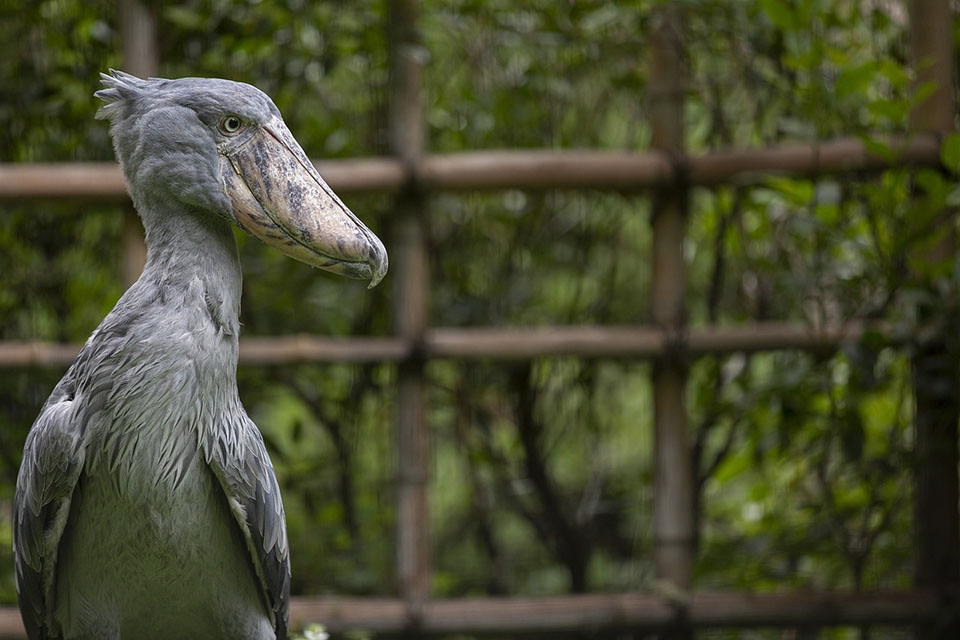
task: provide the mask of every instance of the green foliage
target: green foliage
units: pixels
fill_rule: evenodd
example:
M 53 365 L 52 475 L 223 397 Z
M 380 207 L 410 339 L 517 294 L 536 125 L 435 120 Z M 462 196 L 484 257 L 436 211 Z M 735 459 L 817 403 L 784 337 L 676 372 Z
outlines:
M 817 326 L 863 318 L 887 321 L 895 341 L 872 334 L 835 355 L 759 354 L 702 359 L 693 364 L 687 398 L 700 492 L 698 586 L 760 590 L 790 587 L 868 588 L 902 586 L 910 579 L 910 423 L 909 358 L 919 302 L 947 317 L 957 299 L 958 265 L 915 260 L 929 253 L 946 206 L 959 205 L 960 136 L 943 143 L 944 173 L 930 170 L 812 179 L 774 178 L 691 192 L 688 250 L 690 324 L 798 321 Z M 651 397 L 647 364 L 557 358 L 525 365 L 436 361 L 428 366 L 433 465 L 430 481 L 436 595 L 651 588 Z M 646 118 L 646 30 L 655 2 L 423 0 L 421 33 L 427 64 L 425 101 L 431 151 L 524 147 L 644 149 L 650 136 Z M 688 0 L 684 23 L 689 81 L 685 117 L 691 151 L 855 135 L 881 156 L 895 157 L 886 136 L 906 132 L 908 112 L 931 86 L 910 97 L 902 4 L 827 0 Z M 438 326 L 629 324 L 647 321 L 650 272 L 649 198 L 610 194 L 508 191 L 479 194 L 435 194 L 428 204 L 432 323 Z M 387 365 L 241 367 L 241 397 L 263 432 L 284 491 L 294 558 L 294 593 L 392 594 L 394 368 Z M 313 157 L 369 156 L 386 152 L 387 67 L 384 2 L 203 0 L 184 4 L 157 2 L 163 76 L 214 75 L 255 83 L 273 96 L 303 148 Z M 3 63 L 0 67 L 0 161 L 108 160 L 112 155 L 104 124 L 93 120 L 97 72 L 121 64 L 115 3 L 50 0 L 27 4 L 0 0 Z M 122 210 L 97 204 L 4 202 L 0 216 L 0 338 L 82 341 L 118 297 Z M 246 336 L 309 332 L 334 336 L 390 334 L 390 283 L 376 289 L 318 273 L 238 234 L 245 275 L 242 320 Z M 60 371 L 0 372 L 0 499 L 10 500 L 24 434 Z M 349 197 L 350 207 L 386 240 L 392 235 L 389 197 Z M 0 516 L 0 565 L 8 567 L 10 522 Z M 0 571 L 0 599 L 14 599 L 11 571 Z

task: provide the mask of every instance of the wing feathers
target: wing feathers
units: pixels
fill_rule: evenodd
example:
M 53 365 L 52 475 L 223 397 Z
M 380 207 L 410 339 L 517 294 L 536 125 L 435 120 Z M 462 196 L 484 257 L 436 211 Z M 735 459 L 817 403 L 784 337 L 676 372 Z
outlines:
M 256 574 L 260 578 L 265 598 L 275 627 L 278 640 L 285 640 L 288 621 L 290 578 L 290 570 L 284 514 L 278 484 L 261 436 L 255 425 L 242 413 L 242 419 L 214 435 L 210 434 L 204 444 L 207 461 L 221 485 L 244 536 Z
M 32 640 L 59 638 L 53 627 L 49 604 L 52 594 L 58 545 L 68 518 L 71 500 L 84 460 L 82 442 L 86 420 L 77 418 L 78 406 L 68 395 L 55 390 L 31 429 L 26 442 L 14 500 L 14 551 L 18 598 L 28 636 Z

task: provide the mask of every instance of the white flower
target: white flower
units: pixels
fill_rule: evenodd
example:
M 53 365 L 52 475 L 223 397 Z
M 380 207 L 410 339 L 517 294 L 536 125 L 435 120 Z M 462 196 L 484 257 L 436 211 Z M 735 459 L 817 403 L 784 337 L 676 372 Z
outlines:
M 303 636 L 304 640 L 328 640 L 329 634 L 325 631 L 325 627 L 323 625 L 316 624 L 310 625 L 304 629 Z

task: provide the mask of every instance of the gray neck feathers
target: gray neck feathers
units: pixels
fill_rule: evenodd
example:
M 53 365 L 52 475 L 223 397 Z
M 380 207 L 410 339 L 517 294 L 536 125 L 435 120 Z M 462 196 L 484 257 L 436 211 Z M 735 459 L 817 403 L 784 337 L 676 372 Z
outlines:
M 205 308 L 220 332 L 236 337 L 239 331 L 239 309 L 242 279 L 237 246 L 230 223 L 210 212 L 190 210 L 177 203 L 159 203 L 141 200 L 139 208 L 146 232 L 147 260 L 142 278 L 159 288 L 165 300 L 182 303 L 184 313 L 194 312 L 198 308 Z
M 88 402 L 109 402 L 115 420 L 100 425 L 133 429 L 165 429 L 177 427 L 213 428 L 225 416 L 242 415 L 236 385 L 241 277 L 237 248 L 230 224 L 215 215 L 193 210 L 173 202 L 139 200 L 137 204 L 146 229 L 147 263 L 139 280 L 126 292 L 87 342 L 70 374 L 79 386 L 77 394 Z

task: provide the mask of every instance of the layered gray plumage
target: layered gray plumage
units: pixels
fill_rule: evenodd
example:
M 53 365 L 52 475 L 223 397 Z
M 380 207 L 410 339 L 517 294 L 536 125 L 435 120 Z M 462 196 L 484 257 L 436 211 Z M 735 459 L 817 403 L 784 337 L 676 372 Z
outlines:
M 115 148 L 132 198 L 145 226 L 149 256 L 143 273 L 87 341 L 77 359 L 53 391 L 28 435 L 16 490 L 14 546 L 20 608 L 30 639 L 190 639 L 273 640 L 287 637 L 290 571 L 284 515 L 277 481 L 260 434 L 242 407 L 236 388 L 241 272 L 231 224 L 236 224 L 297 259 L 342 274 L 379 281 L 388 267 L 383 246 L 327 187 L 287 129 L 269 97 L 249 85 L 214 79 L 144 80 L 112 71 L 98 95 L 105 103 L 98 115 L 110 119 Z

